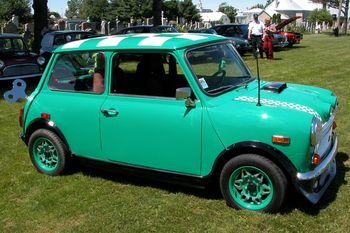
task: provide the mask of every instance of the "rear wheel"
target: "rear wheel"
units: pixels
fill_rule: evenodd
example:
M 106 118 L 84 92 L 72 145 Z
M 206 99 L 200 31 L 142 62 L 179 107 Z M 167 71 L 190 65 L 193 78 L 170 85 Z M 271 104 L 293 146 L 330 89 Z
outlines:
M 69 164 L 69 154 L 66 146 L 60 138 L 56 134 L 51 131 L 44 129 L 39 129 L 34 132 L 30 137 L 29 142 L 29 152 L 31 160 L 34 166 L 39 172 L 44 173 L 50 175 L 59 175 L 63 173 L 67 168 Z
M 220 185 L 221 191 L 228 205 L 235 208 L 263 212 L 274 212 L 278 211 L 284 200 L 287 186 L 287 180 L 281 169 L 268 159 L 262 156 L 253 154 L 244 154 L 231 159 L 225 165 L 221 173 L 220 180 Z

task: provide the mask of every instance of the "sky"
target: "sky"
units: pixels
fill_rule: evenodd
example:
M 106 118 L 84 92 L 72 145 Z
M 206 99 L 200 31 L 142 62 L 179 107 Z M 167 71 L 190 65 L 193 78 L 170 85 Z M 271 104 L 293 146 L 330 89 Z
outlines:
M 266 0 L 202 0 L 202 4 L 204 9 L 208 9 L 217 10 L 220 3 L 226 2 L 230 5 L 240 10 L 244 10 L 258 3 L 264 4 L 265 6 Z M 64 15 L 65 10 L 67 6 L 67 0 L 48 0 L 48 7 L 51 11 L 55 11 L 59 13 Z M 200 0 L 192 0 L 194 4 L 198 4 Z

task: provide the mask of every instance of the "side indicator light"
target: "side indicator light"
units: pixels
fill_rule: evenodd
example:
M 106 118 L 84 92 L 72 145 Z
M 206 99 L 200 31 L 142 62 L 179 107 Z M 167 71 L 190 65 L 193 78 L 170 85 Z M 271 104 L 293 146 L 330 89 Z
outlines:
M 337 127 L 337 125 L 335 121 L 334 121 L 332 125 L 332 128 L 334 131 Z
M 313 165 L 317 165 L 321 162 L 321 158 L 320 155 L 316 154 L 314 154 L 312 158 L 312 163 Z
M 23 117 L 24 111 L 22 107 L 19 112 L 19 125 L 22 129 L 23 125 Z
M 272 142 L 275 143 L 281 144 L 285 144 L 289 145 L 290 143 L 290 137 L 285 136 L 281 136 L 273 135 L 272 138 Z
M 48 113 L 41 113 L 41 118 L 46 119 L 50 120 L 48 119 L 50 119 L 50 114 Z

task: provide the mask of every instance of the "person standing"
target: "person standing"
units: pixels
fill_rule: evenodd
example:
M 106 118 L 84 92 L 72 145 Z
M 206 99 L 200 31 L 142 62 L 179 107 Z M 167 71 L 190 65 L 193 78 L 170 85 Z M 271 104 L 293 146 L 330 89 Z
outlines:
M 260 57 L 261 58 L 263 58 L 263 48 L 262 41 L 264 30 L 264 24 L 258 18 L 258 14 L 254 13 L 256 14 L 253 14 L 253 21 L 249 23 L 248 30 L 248 40 L 250 40 L 252 44 L 253 49 L 253 53 L 256 58 L 257 56 L 257 49 L 259 49 Z
M 273 33 L 276 32 L 276 28 L 274 24 L 271 24 L 271 20 L 269 19 L 265 19 L 265 25 L 263 41 L 263 47 L 266 54 L 266 56 L 268 60 L 272 60 L 273 58 L 273 44 L 272 46 Z

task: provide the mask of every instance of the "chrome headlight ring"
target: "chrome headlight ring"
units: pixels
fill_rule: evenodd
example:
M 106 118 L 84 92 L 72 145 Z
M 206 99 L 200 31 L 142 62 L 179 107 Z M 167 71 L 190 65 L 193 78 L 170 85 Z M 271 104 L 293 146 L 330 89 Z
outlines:
M 311 140 L 310 142 L 312 146 L 316 146 L 320 141 L 322 137 L 322 122 L 318 117 L 314 117 L 312 121 L 311 128 Z
M 44 65 L 46 60 L 45 59 L 44 57 L 40 56 L 37 58 L 37 63 L 40 65 Z
M 0 69 L 4 68 L 5 66 L 5 65 L 4 61 L 0 60 Z

